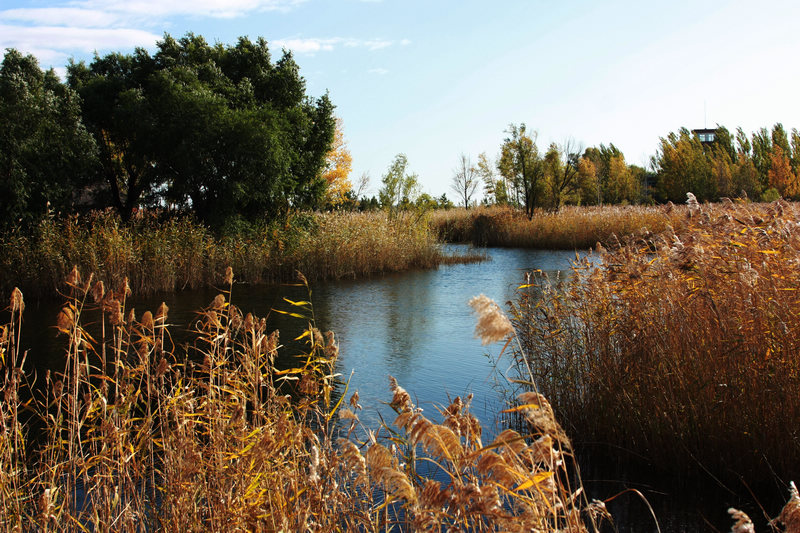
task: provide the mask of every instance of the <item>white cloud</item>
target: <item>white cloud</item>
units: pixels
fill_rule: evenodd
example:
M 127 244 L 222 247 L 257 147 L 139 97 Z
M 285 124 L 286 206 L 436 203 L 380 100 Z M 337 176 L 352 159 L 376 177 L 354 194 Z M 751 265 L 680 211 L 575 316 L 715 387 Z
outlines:
M 108 50 L 122 47 L 127 48 L 152 45 L 162 37 L 143 30 L 129 29 L 105 29 L 51 26 L 27 27 L 4 25 L 0 24 L 0 48 L 16 48 L 22 52 L 35 55 L 43 65 L 63 64 L 70 54 L 77 52 L 91 53 L 97 50 Z
M 82 8 L 118 14 L 123 16 L 144 17 L 196 16 L 203 16 L 217 18 L 229 18 L 240 17 L 252 12 L 267 11 L 286 11 L 307 0 L 154 0 L 80 0 L 73 3 Z
M 372 74 L 382 75 L 385 75 L 389 73 L 389 70 L 388 70 L 384 68 L 374 68 L 367 71 Z
M 77 22 L 84 27 L 107 27 L 116 25 L 119 21 L 119 16 L 108 12 L 89 9 L 63 7 L 65 8 L 23 8 L 0 11 L 0 21 L 8 21 L 28 23 L 47 26 L 58 26 L 71 25 Z
M 326 39 L 304 38 L 296 38 L 292 39 L 279 39 L 270 41 L 271 45 L 291 50 L 296 53 L 313 54 L 322 51 L 332 51 L 337 44 L 340 44 L 341 39 Z
M 43 65 L 63 65 L 67 58 L 73 54 L 133 47 L 138 46 L 151 47 L 162 37 L 147 30 L 162 27 L 167 19 L 174 16 L 195 16 L 215 18 L 230 18 L 239 17 L 255 12 L 288 10 L 307 0 L 71 0 L 61 0 L 48 7 L 32 8 L 0 9 L 0 50 L 11 48 L 35 55 Z
M 160 29 L 169 18 L 177 16 L 220 18 L 233 18 L 264 11 L 287 11 L 309 0 L 56 0 L 50 7 L 32 8 L 0 9 L 0 49 L 15 48 L 25 53 L 32 53 L 45 65 L 62 65 L 70 55 L 131 48 L 136 46 L 151 47 L 162 37 L 149 30 Z M 334 38 L 290 38 L 271 41 L 271 45 L 289 49 L 299 54 L 312 54 L 331 51 L 343 47 L 377 51 L 397 44 L 406 45 L 409 40 Z
M 289 49 L 296 53 L 300 53 L 313 54 L 319 52 L 327 52 L 332 51 L 336 48 L 342 46 L 348 48 L 365 48 L 371 51 L 375 51 L 389 47 L 395 44 L 395 41 L 375 39 L 363 40 L 364 39 L 342 38 L 337 37 L 328 39 L 314 38 L 300 38 L 280 39 L 271 41 L 272 45 Z

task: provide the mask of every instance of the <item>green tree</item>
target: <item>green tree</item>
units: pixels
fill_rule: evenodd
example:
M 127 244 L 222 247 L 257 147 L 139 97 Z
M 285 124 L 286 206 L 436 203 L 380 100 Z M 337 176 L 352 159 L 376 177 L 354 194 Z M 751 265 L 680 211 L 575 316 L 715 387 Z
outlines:
M 401 152 L 395 156 L 387 171 L 382 177 L 382 187 L 379 191 L 379 196 L 380 204 L 394 213 L 399 208 L 409 207 L 414 204 L 419 194 L 420 187 L 417 174 L 407 172 L 408 164 L 407 156 Z
M 602 197 L 600 185 L 597 174 L 597 168 L 594 162 L 587 157 L 581 157 L 578 164 L 579 184 L 581 203 L 587 205 L 598 205 L 602 202 Z
M 748 158 L 750 158 L 752 154 L 752 145 L 748 137 L 742 129 L 743 128 L 739 127 L 736 134 L 736 145 L 737 153 L 743 155 Z
M 626 203 L 628 204 L 637 202 L 639 197 L 639 184 L 634 174 L 631 169 L 627 164 L 622 153 L 611 157 L 609 161 L 607 191 L 607 201 L 615 204 Z
M 540 205 L 547 193 L 547 186 L 543 162 L 539 154 L 535 139 L 536 135 L 532 138 L 527 134 L 526 125 L 523 123 L 518 126 L 511 124 L 506 131 L 507 135 L 501 148 L 501 155 L 497 165 L 500 173 L 512 187 L 512 197 L 516 198 L 516 203 L 523 206 L 528 218 L 532 218 L 535 208 Z
M 716 130 L 714 142 L 712 144 L 712 151 L 722 151 L 727 155 L 729 160 L 732 161 L 736 159 L 736 150 L 734 144 L 734 138 L 726 127 L 718 126 Z
M 753 134 L 752 139 L 752 161 L 758 173 L 763 190 L 769 189 L 768 173 L 770 167 L 772 148 L 772 139 L 766 128 L 762 128 Z
M 673 132 L 661 140 L 659 149 L 652 162 L 657 174 L 657 192 L 660 199 L 681 203 L 685 202 L 686 192 L 693 192 L 699 201 L 715 200 L 717 196 L 716 184 L 712 177 L 711 164 L 699 139 L 684 127 L 677 134 Z
M 732 194 L 739 196 L 745 196 L 756 200 L 760 198 L 762 193 L 762 187 L 757 170 L 751 158 L 747 156 L 745 152 L 740 152 L 732 169 Z
M 493 166 L 485 152 L 478 155 L 478 161 L 476 167 L 478 175 L 483 183 L 484 197 L 484 203 L 489 204 L 493 204 L 504 205 L 509 203 L 508 189 L 505 178 L 502 176 L 496 177 Z
M 584 152 L 583 157 L 592 162 L 595 168 L 596 177 L 597 183 L 600 188 L 600 194 L 597 202 L 601 203 L 605 202 L 610 203 L 615 193 L 609 189 L 609 171 L 612 158 L 623 155 L 621 151 L 612 143 L 607 146 L 602 144 L 598 147 L 589 147 Z
M 16 224 L 22 219 L 27 222 L 45 212 L 48 204 L 55 210 L 69 210 L 81 186 L 85 185 L 95 162 L 96 148 L 92 139 L 82 124 L 78 99 L 75 93 L 63 85 L 52 70 L 43 73 L 33 55 L 24 56 L 14 49 L 10 49 L 5 53 L 0 70 L 0 185 L 0 225 Z
M 582 147 L 576 144 L 573 139 L 568 139 L 561 146 L 551 145 L 551 149 L 554 155 L 558 155 L 559 160 L 553 162 L 550 166 L 551 175 L 549 179 L 552 193 L 552 206 L 556 209 L 560 208 L 564 202 L 566 197 L 576 192 L 579 186 L 579 171 L 578 166 L 582 151 Z
M 209 45 L 202 37 L 189 34 L 178 40 L 166 34 L 152 57 L 140 48 L 133 55 L 111 54 L 104 57 L 96 56 L 89 66 L 81 62 L 69 65 L 69 83 L 83 98 L 84 120 L 100 146 L 103 176 L 109 187 L 113 204 L 126 219 L 135 207 L 155 197 L 193 210 L 205 221 L 218 225 L 231 216 L 240 215 L 250 218 L 279 215 L 291 207 L 318 206 L 327 185 L 321 174 L 334 137 L 333 106 L 326 95 L 314 101 L 305 95 L 305 83 L 290 53 L 285 52 L 279 61 L 272 63 L 266 41 L 240 38 L 235 46 Z

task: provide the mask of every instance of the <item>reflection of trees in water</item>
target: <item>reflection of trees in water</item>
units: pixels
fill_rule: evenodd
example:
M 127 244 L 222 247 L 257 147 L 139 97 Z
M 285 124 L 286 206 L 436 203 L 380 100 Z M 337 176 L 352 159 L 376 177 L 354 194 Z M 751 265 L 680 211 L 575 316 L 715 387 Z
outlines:
M 410 361 L 416 355 L 417 340 L 426 338 L 430 333 L 430 321 L 431 276 L 417 275 L 410 279 L 406 277 L 402 279 L 396 278 L 389 279 L 382 285 L 380 293 L 384 308 L 386 312 L 385 333 L 381 338 L 386 339 L 384 352 L 388 360 Z

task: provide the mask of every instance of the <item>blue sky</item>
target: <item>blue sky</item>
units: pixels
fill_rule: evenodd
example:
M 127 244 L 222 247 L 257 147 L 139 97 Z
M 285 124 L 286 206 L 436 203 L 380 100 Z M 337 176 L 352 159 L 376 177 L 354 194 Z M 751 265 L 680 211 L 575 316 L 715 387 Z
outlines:
M 460 153 L 476 158 L 481 151 L 496 157 L 509 123 L 524 123 L 537 132 L 540 148 L 570 138 L 584 146 L 613 143 L 623 151 L 629 163 L 644 165 L 656 151 L 659 138 L 685 125 L 690 128 L 721 125 L 748 131 L 781 122 L 788 128 L 800 127 L 799 58 L 800 54 L 800 3 L 787 1 L 678 2 L 494 0 L 125 0 L 0 0 L 0 48 L 12 47 L 37 56 L 42 66 L 62 71 L 69 58 L 90 60 L 94 52 L 131 51 L 136 45 L 151 49 L 166 31 L 177 38 L 191 31 L 213 42 L 234 43 L 239 36 L 266 37 L 277 60 L 283 47 L 293 50 L 310 94 L 318 97 L 327 90 L 336 105 L 353 158 L 353 180 L 367 171 L 374 193 L 395 154 L 406 152 L 411 170 L 418 173 L 425 193 L 454 197 L 449 184 Z

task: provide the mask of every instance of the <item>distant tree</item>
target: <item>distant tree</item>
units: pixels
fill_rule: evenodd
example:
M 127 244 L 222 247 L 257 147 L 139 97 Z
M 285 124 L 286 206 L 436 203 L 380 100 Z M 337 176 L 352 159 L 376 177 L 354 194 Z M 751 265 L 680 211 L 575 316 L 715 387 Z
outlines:
M 772 143 L 773 147 L 777 145 L 787 157 L 791 155 L 791 150 L 789 137 L 782 123 L 776 123 L 773 127 L 771 134 Z
M 608 199 L 610 203 L 618 204 L 623 203 L 629 204 L 637 202 L 639 197 L 639 184 L 631 169 L 626 163 L 623 154 L 612 156 L 609 162 L 609 174 L 607 187 L 608 191 Z
M 577 191 L 579 184 L 579 175 L 578 166 L 583 147 L 570 138 L 563 142 L 556 150 L 560 158 L 558 173 L 553 167 L 553 173 L 550 181 L 553 198 L 552 203 L 554 208 L 558 209 L 562 204 L 566 195 Z
M 800 132 L 796 129 L 793 128 L 791 134 L 791 163 L 793 172 L 797 175 L 800 175 Z
M 53 71 L 42 72 L 34 56 L 24 56 L 14 49 L 8 49 L 5 54 L 0 69 L 0 173 L 0 225 L 18 224 L 21 219 L 27 222 L 45 212 L 49 203 L 54 210 L 70 210 L 74 194 L 86 183 L 96 161 L 96 146 L 81 122 L 79 100 L 74 91 L 62 85 Z
M 469 157 L 462 153 L 459 157 L 458 166 L 454 169 L 451 184 L 451 188 L 463 201 L 465 208 L 469 208 L 471 199 L 480 184 L 480 180 L 478 171 L 472 164 Z
M 612 203 L 611 197 L 615 194 L 609 188 L 609 171 L 611 159 L 617 156 L 623 156 L 622 152 L 612 143 L 607 146 L 602 144 L 598 147 L 589 147 L 584 152 L 583 157 L 591 161 L 595 167 L 596 177 L 600 190 L 599 203 Z
M 445 193 L 444 193 L 439 197 L 437 198 L 438 208 L 443 209 L 449 209 L 454 207 L 454 206 L 453 202 L 449 200 Z
M 752 145 L 748 137 L 742 129 L 743 128 L 739 127 L 736 134 L 736 146 L 737 154 L 741 154 L 748 158 L 752 157 L 751 156 L 752 150 Z
M 329 207 L 336 207 L 345 203 L 348 197 L 347 193 L 352 190 L 352 184 L 349 179 L 352 165 L 352 158 L 344 138 L 342 120 L 337 117 L 332 146 L 326 155 L 325 166 L 322 176 L 326 183 L 325 202 Z
M 732 169 L 732 194 L 736 196 L 745 196 L 755 200 L 759 199 L 762 193 L 762 186 L 756 169 L 751 158 L 747 156 L 745 152 L 740 152 Z
M 800 196 L 800 183 L 797 177 L 792 170 L 789 158 L 786 155 L 782 146 L 783 143 L 775 142 L 770 159 L 770 167 L 768 171 L 768 181 L 769 187 L 776 189 L 780 195 L 787 198 L 796 199 Z
M 733 161 L 729 152 L 726 148 L 724 144 L 714 147 L 708 157 L 710 157 L 712 178 L 716 183 L 717 194 L 722 197 L 729 197 L 734 196 L 739 192 L 734 189 L 733 170 Z
M 578 179 L 581 203 L 587 205 L 599 205 L 602 201 L 602 196 L 599 179 L 597 173 L 597 168 L 594 162 L 587 157 L 581 157 L 578 163 Z
M 518 205 L 522 205 L 528 218 L 532 218 L 535 208 L 540 205 L 547 192 L 547 187 L 543 162 L 538 152 L 535 139 L 535 133 L 533 138 L 527 134 L 526 127 L 524 123 L 518 125 L 511 124 L 506 131 L 507 135 L 501 148 L 501 155 L 497 165 L 499 172 L 513 188 L 512 197 L 515 197 Z
M 771 160 L 772 146 L 772 139 L 766 128 L 762 128 L 753 134 L 752 139 L 752 161 L 758 173 L 763 190 L 769 188 L 768 175 Z
M 712 146 L 712 151 L 716 152 L 723 151 L 727 156 L 729 161 L 735 160 L 736 156 L 736 150 L 734 146 L 734 138 L 731 134 L 728 129 L 722 126 L 718 126 L 715 133 L 715 137 Z
M 333 106 L 326 95 L 314 101 L 305 95 L 305 83 L 289 51 L 273 64 L 265 41 L 240 38 L 236 46 L 210 45 L 201 37 L 189 34 L 178 40 L 166 34 L 152 57 L 142 48 L 131 55 L 113 54 L 95 58 L 90 65 L 75 62 L 68 67 L 68 82 L 83 98 L 84 121 L 98 142 L 104 178 L 108 184 L 113 204 L 124 218 L 149 197 L 156 195 L 178 205 L 193 208 L 203 220 L 217 225 L 234 214 L 250 218 L 278 215 L 290 207 L 319 206 L 327 186 L 322 174 L 334 135 Z
M 702 145 L 696 135 L 692 135 L 686 128 L 682 128 L 678 133 L 671 133 L 665 138 L 661 139 L 659 150 L 653 160 L 653 165 L 657 173 L 657 191 L 660 199 L 672 201 L 676 203 L 684 203 L 687 192 L 693 192 L 699 201 L 715 200 L 717 196 L 716 184 L 712 178 L 711 165 Z
M 382 187 L 379 192 L 380 204 L 394 213 L 397 208 L 409 207 L 414 204 L 419 193 L 419 187 L 418 176 L 407 172 L 408 163 L 407 156 L 402 153 L 395 155 L 395 158 L 382 178 Z
M 355 196 L 360 198 L 367 189 L 369 185 L 370 181 L 370 176 L 368 172 L 363 172 L 359 178 L 356 184 L 354 191 Z
M 495 173 L 493 169 L 494 165 L 490 162 L 488 157 L 484 151 L 478 157 L 478 161 L 476 167 L 478 175 L 483 184 L 484 199 L 484 203 L 501 205 L 509 203 L 508 189 L 505 178 L 502 176 L 496 177 Z

